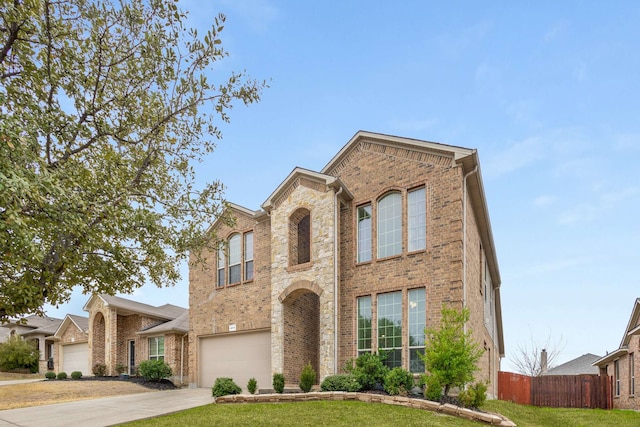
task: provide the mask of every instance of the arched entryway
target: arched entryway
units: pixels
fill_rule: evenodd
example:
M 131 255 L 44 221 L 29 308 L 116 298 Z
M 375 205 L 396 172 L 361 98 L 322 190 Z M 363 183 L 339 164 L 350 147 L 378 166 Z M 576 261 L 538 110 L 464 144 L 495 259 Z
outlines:
M 294 284 L 285 291 L 281 299 L 283 306 L 284 334 L 284 344 L 283 373 L 288 384 L 298 384 L 303 367 L 310 362 L 316 373 L 316 381 L 318 381 L 320 357 L 320 295 L 322 291 L 315 285 L 307 281 Z
M 105 330 L 106 328 L 104 315 L 100 312 L 95 314 L 93 321 L 91 335 L 92 333 L 91 342 L 91 364 L 90 368 L 97 364 L 105 364 Z

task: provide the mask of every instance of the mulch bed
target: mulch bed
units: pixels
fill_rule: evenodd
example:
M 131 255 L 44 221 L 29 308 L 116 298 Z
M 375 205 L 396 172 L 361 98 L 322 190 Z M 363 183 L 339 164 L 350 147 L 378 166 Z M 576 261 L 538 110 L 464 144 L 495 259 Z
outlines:
M 70 380 L 73 381 L 114 381 L 127 382 L 137 384 L 145 387 L 150 389 L 159 390 L 170 390 L 178 388 L 169 380 L 165 379 L 159 381 L 146 381 L 143 377 L 135 376 L 131 376 L 127 378 L 122 378 L 118 376 L 104 376 L 102 377 L 94 376 L 92 377 L 83 377 L 78 380 Z

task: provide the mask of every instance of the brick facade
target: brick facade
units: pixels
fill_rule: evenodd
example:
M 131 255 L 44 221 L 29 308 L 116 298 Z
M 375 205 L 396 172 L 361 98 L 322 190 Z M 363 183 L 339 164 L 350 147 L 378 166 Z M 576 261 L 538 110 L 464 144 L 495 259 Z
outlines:
M 403 311 L 397 325 L 402 329 L 401 367 L 409 368 L 408 295 L 412 289 L 423 289 L 426 296 L 425 326 L 437 325 L 443 303 L 459 308 L 466 305 L 471 311 L 469 326 L 476 341 L 485 351 L 480 362 L 479 380 L 490 380 L 489 395 L 496 395 L 497 374 L 503 351 L 498 292 L 500 281 L 476 153 L 472 150 L 360 132 L 343 149 L 320 173 L 297 169 L 279 186 L 257 212 L 233 205 L 231 209 L 237 220 L 233 227 L 218 221 L 211 229 L 223 242 L 235 233 L 254 232 L 255 276 L 253 280 L 221 288 L 216 286 L 217 253 L 203 251 L 204 263 L 190 265 L 190 370 L 192 383 L 198 381 L 198 339 L 230 332 L 229 325 L 235 325 L 235 332 L 271 328 L 271 373 L 282 372 L 290 385 L 297 383 L 303 364 L 311 362 L 321 380 L 328 375 L 341 372 L 347 361 L 357 356 L 357 298 L 371 296 L 373 351 L 377 350 L 377 301 L 380 295 L 399 291 Z M 401 249 L 396 255 L 379 258 L 376 253 L 378 234 L 378 201 L 389 193 L 400 194 L 402 240 Z M 409 252 L 407 207 L 409 192 L 424 188 L 426 209 L 426 248 Z M 371 206 L 371 260 L 357 263 L 358 243 L 358 206 Z M 309 218 L 310 227 L 299 226 L 305 217 Z M 310 260 L 303 259 L 307 242 Z M 309 232 L 309 240 L 299 237 Z

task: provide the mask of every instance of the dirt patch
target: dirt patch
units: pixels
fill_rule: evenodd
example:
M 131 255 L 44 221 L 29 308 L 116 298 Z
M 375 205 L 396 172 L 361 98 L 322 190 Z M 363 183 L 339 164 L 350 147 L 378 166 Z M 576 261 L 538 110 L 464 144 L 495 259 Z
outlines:
M 0 410 L 11 409 L 80 400 L 147 392 L 153 392 L 154 390 L 132 382 L 124 381 L 44 381 L 0 386 Z

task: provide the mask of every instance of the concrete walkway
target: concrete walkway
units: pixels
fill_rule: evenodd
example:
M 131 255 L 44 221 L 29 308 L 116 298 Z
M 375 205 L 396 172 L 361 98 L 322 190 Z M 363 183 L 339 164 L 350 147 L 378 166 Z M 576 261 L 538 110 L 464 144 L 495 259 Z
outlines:
M 44 379 L 40 378 L 36 379 L 32 379 L 12 380 L 8 380 L 0 381 L 0 386 L 10 385 L 17 384 L 30 383 L 34 382 L 45 381 Z
M 211 388 L 196 388 L 142 393 L 46 405 L 0 411 L 0 426 L 32 426 L 37 427 L 74 426 L 94 427 L 107 426 L 167 414 L 212 403 Z

